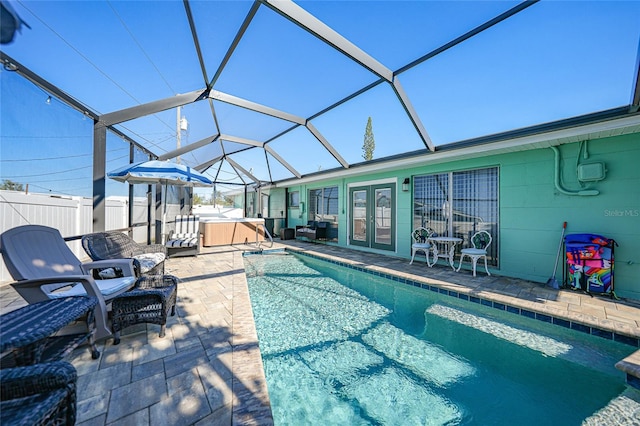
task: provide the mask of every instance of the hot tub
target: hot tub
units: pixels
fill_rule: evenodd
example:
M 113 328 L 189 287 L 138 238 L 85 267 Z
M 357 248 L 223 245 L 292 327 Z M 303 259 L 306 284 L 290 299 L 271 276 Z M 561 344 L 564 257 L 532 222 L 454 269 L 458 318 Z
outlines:
M 256 227 L 258 230 L 258 241 L 264 241 L 264 225 L 265 223 L 263 218 L 207 218 L 205 217 L 200 219 L 200 231 L 203 236 L 203 243 L 204 247 L 213 246 L 252 243 L 256 243 Z

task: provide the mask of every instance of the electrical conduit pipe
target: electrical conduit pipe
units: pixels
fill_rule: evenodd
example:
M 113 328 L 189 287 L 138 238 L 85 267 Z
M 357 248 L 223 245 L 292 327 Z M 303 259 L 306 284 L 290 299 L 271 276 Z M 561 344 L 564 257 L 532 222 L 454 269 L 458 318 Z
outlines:
M 557 190 L 562 194 L 576 196 L 574 195 L 583 196 L 594 196 L 599 195 L 599 190 L 588 190 L 570 191 L 565 189 L 561 186 L 560 179 L 560 154 L 559 149 L 555 146 L 549 147 L 554 151 L 555 157 L 554 183 Z

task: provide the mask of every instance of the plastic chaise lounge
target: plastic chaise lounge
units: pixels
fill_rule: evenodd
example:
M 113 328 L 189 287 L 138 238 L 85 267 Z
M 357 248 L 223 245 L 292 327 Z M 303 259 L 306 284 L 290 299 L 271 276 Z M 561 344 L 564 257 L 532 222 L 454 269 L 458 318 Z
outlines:
M 0 425 L 74 425 L 76 418 L 76 389 L 77 373 L 75 369 L 70 363 L 63 361 L 45 363 L 28 366 L 0 369 Z
M 9 229 L 0 235 L 0 249 L 9 273 L 17 281 L 11 284 L 23 299 L 31 304 L 55 298 L 71 296 L 89 295 L 98 298 L 98 305 L 95 309 L 96 331 L 95 339 L 107 337 L 113 333 L 107 323 L 107 305 L 112 299 L 134 287 L 136 278 L 132 259 L 119 259 L 96 261 L 83 264 L 72 252 L 57 229 L 38 225 L 26 225 Z M 121 277 L 110 279 L 93 279 L 93 272 L 108 268 L 120 271 Z
M 166 256 L 165 247 L 161 244 L 142 245 L 138 243 L 124 233 L 116 231 L 94 233 L 83 236 L 82 241 L 82 245 L 86 253 L 95 261 L 102 260 L 128 258 L 133 259 L 136 275 L 155 275 L 164 273 L 164 263 Z

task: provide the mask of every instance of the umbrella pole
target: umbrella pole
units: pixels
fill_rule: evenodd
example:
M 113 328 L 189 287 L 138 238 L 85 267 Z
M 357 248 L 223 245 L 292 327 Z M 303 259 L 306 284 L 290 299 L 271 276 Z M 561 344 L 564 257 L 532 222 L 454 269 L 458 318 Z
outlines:
M 162 227 L 161 232 L 162 240 L 161 242 L 163 245 L 166 244 L 166 223 L 167 201 L 167 185 L 164 185 L 163 210 Z

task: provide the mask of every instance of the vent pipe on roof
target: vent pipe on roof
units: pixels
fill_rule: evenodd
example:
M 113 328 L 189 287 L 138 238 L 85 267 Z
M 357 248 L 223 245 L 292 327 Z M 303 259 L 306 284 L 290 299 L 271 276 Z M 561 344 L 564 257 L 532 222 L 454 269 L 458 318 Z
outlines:
M 559 149 L 555 146 L 549 147 L 554 151 L 555 157 L 554 183 L 557 190 L 561 193 L 566 195 L 579 196 L 594 196 L 599 195 L 599 190 L 586 190 L 572 191 L 564 189 L 561 184 L 560 179 L 561 172 L 560 167 L 560 154 Z

